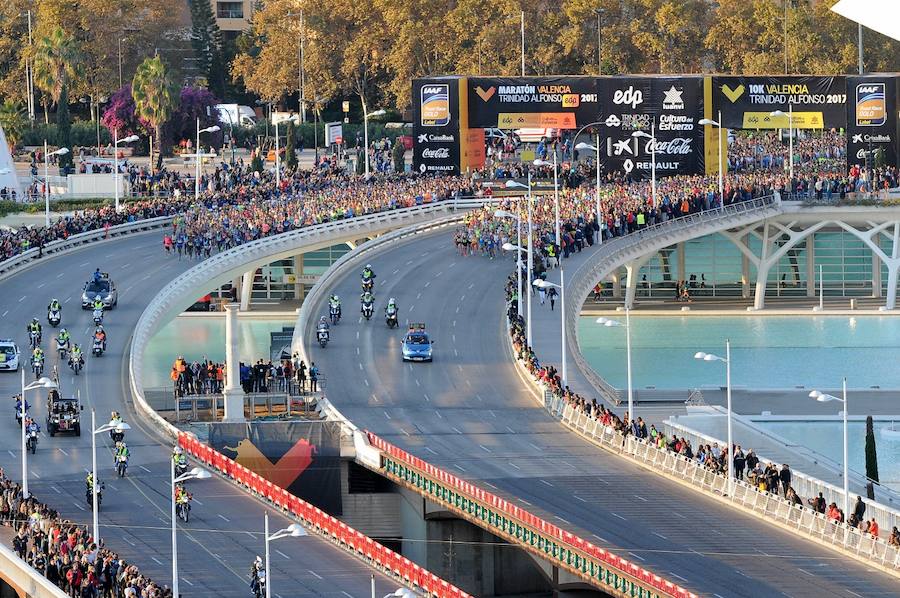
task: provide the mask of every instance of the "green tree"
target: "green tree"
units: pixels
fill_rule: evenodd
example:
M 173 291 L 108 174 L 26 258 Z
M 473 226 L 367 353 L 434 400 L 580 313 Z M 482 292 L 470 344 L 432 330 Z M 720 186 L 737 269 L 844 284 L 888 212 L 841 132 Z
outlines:
M 298 163 L 296 152 L 296 129 L 293 120 L 289 120 L 286 129 L 285 138 L 285 168 L 288 170 L 292 170 L 297 167 Z
M 210 0 L 189 0 L 191 19 L 191 44 L 198 62 L 197 67 L 205 74 L 210 90 L 220 98 L 225 97 L 225 80 L 224 49 L 223 36 L 216 22 Z
M 56 27 L 49 34 L 38 39 L 35 47 L 34 66 L 34 76 L 36 85 L 48 94 L 54 103 L 58 104 L 65 88 L 74 82 L 80 74 L 80 68 L 81 54 L 74 38 L 68 34 L 60 27 Z
M 153 58 L 146 58 L 138 67 L 132 83 L 132 93 L 135 103 L 135 113 L 141 119 L 148 122 L 153 131 L 155 139 L 154 147 L 159 153 L 158 163 L 161 162 L 164 149 L 161 145 L 163 138 L 163 128 L 178 105 L 180 96 L 178 86 L 172 79 L 161 59 L 157 56 Z
M 68 106 L 68 88 L 64 86 L 58 99 L 56 115 L 57 121 L 57 144 L 61 147 L 69 148 L 69 152 L 59 156 L 58 163 L 61 170 L 65 172 L 73 165 L 73 154 L 70 117 Z
M 10 99 L 6 99 L 0 106 L 0 127 L 4 132 L 11 151 L 20 141 L 28 125 L 27 117 L 25 116 L 24 109 L 20 104 Z

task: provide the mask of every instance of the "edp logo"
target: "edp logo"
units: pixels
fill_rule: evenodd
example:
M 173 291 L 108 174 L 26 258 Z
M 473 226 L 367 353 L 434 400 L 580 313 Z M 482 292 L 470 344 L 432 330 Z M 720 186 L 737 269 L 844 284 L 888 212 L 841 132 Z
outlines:
M 629 105 L 633 109 L 643 103 L 643 96 L 642 91 L 638 89 L 634 89 L 634 86 L 630 86 L 625 90 L 615 90 L 613 98 L 613 103 L 619 105 Z

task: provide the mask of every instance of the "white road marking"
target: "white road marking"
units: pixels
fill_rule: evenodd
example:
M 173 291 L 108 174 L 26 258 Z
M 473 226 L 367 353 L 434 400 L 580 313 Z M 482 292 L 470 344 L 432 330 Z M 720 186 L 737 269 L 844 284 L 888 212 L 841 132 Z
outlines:
M 152 473 L 150 469 L 146 468 L 147 467 L 140 465 L 142 466 L 139 466 L 141 469 L 148 473 Z
M 425 401 L 430 402 L 430 399 L 427 393 L 423 393 L 423 394 Z
M 682 519 L 686 519 L 686 516 L 683 515 L 677 512 L 672 512 L 674 515 Z
M 353 596 L 345 591 L 340 592 L 348 598 L 354 598 Z
M 595 534 L 592 534 L 592 536 L 604 543 L 609 543 L 609 541 L 604 538 L 599 536 Z
M 68 303 L 71 299 L 71 297 L 69 297 L 65 299 L 63 303 Z
M 414 381 L 417 387 L 420 387 L 420 381 L 419 383 L 418 379 L 414 379 Z
M 553 487 L 553 484 L 543 479 L 539 480 L 544 484 L 550 487 Z
M 409 265 L 413 263 L 413 260 L 410 260 L 406 262 L 406 265 Z
M 476 394 L 475 396 L 477 400 L 482 401 L 483 401 L 482 397 L 479 396 L 481 395 Z
M 365 378 L 364 381 L 365 385 L 368 387 L 370 386 L 369 382 L 367 378 Z
M 467 288 L 468 289 L 472 289 L 474 285 L 474 283 L 470 283 Z
M 452 262 L 448 267 L 449 268 L 451 268 L 455 266 L 456 264 L 456 262 Z
M 406 429 L 401 428 L 401 432 L 407 436 L 408 437 L 412 436 L 411 435 Z
M 181 579 L 182 582 L 189 584 L 188 585 L 193 587 L 195 585 L 187 579 L 183 577 Z
M 24 301 L 27 297 L 28 296 L 23 296 L 19 299 L 19 303 L 20 302 Z
M 500 490 L 496 486 L 489 482 L 485 481 L 484 484 L 494 489 L 495 490 Z
M 664 540 L 668 540 L 669 539 L 665 536 L 654 531 L 653 534 L 654 535 Z
M 463 472 L 467 471 L 462 467 L 458 465 L 455 464 L 454 467 L 458 469 L 462 472 Z
M 323 578 L 314 571 L 310 570 L 309 569 L 309 573 L 316 577 L 318 579 L 322 580 Z M 284 557 L 287 558 L 289 557 Z
M 359 365 L 358 366 L 361 372 L 363 370 L 363 366 L 361 362 L 357 364 Z
M 81 264 L 80 263 L 79 267 L 83 267 L 88 266 L 90 262 L 85 262 Z
M 195 498 L 193 498 L 193 502 L 199 505 L 199 506 L 203 506 L 203 503 L 197 499 Z
M 435 276 L 435 278 L 436 278 L 442 275 L 443 272 L 442 271 L 438 272 Z
M 421 298 L 421 292 L 418 292 L 416 298 L 417 300 Z
M 7 310 L 3 312 L 2 317 L 4 317 L 8 314 L 8 310 Z
M 123 539 L 132 546 L 136 546 L 136 544 L 129 539 L 128 538 L 127 536 L 122 536 Z
M 395 269 L 392 273 L 392 274 L 396 275 L 399 271 L 399 269 Z
M 628 520 L 624 517 L 614 512 L 610 512 L 611 514 L 612 515 L 624 521 L 626 521 Z
M 221 514 L 217 514 L 220 518 L 227 522 L 230 522 L 230 520 L 223 515 Z
M 56 275 L 57 280 L 58 279 L 64 276 L 65 272 L 60 272 L 60 273 Z
M 390 420 L 391 418 L 387 411 L 383 411 L 384 414 L 387 419 Z
M 51 489 L 55 491 L 57 494 L 61 494 L 62 492 L 55 486 L 51 486 Z
M 424 449 L 435 455 L 439 454 L 438 453 L 429 447 L 425 445 Z
M 459 301 L 462 302 L 465 300 L 465 294 L 464 294 L 460 297 Z
M 814 574 L 801 568 L 798 568 L 799 571 L 810 576 L 814 576 Z
M 361 348 L 357 347 L 356 348 L 357 355 L 360 355 L 360 349 Z
M 43 285 L 44 287 L 46 283 L 40 283 L 37 287 L 38 289 L 43 288 Z
M 456 320 L 453 320 L 452 325 L 454 327 L 456 327 Z
M 78 503 L 76 502 L 77 503 L 73 503 L 79 510 L 83 511 L 87 510 L 85 508 Z
M 565 524 L 571 524 L 569 521 L 563 518 L 558 516 L 553 516 L 557 519 Z
M 648 502 L 648 500 L 647 499 L 643 497 L 638 495 L 634 495 L 635 497 L 643 502 Z
M 360 332 L 358 330 L 356 333 L 356 337 L 358 340 L 360 336 Z M 361 322 L 361 319 L 360 320 Z
M 13 451 L 9 450 L 7 451 L 9 455 L 10 454 L 11 457 L 15 459 L 16 457 L 15 453 Z
M 452 431 L 453 430 L 458 434 L 462 434 L 462 433 L 458 428 L 454 427 L 452 427 Z
M 646 559 L 632 552 L 629 552 L 628 554 L 637 559 L 643 562 L 645 562 Z
M 430 286 L 430 281 L 426 281 L 424 285 L 423 284 L 424 288 L 426 288 Z
M 438 418 L 442 419 L 443 417 L 440 412 L 440 411 L 435 410 L 435 412 Z
M 688 582 L 689 581 L 685 578 L 673 572 L 670 572 L 670 576 L 671 575 L 676 578 L 679 579 L 684 582 Z
M 542 448 L 534 444 L 535 443 L 528 442 L 529 445 L 536 450 L 542 450 Z
M 33 474 L 35 478 L 40 479 L 41 477 L 37 472 L 33 471 L 31 473 Z
M 516 432 L 510 426 L 506 426 L 506 430 L 511 433 L 513 434 Z
M 487 411 L 490 413 L 493 418 L 495 418 L 497 417 L 494 411 L 492 410 Z
M 452 334 L 452 342 L 455 343 L 456 341 L 456 339 L 455 334 Z
M 578 496 L 575 496 L 573 497 L 580 501 L 584 503 L 585 503 L 589 502 L 583 498 Z
M 483 445 L 479 444 L 478 446 L 483 450 L 489 453 L 493 452 L 492 451 Z
M 156 558 L 152 556 L 151 555 L 151 559 L 155 561 L 157 564 L 162 565 L 164 564 Z
M 459 313 L 460 309 L 458 305 L 455 311 L 455 313 Z
M 414 306 L 410 306 L 409 311 L 410 312 L 412 312 L 414 310 Z
M 509 462 L 509 465 L 514 468 L 518 470 L 522 469 L 514 463 L 513 462 Z
M 454 350 L 454 356 L 458 357 L 458 351 L 455 347 Z

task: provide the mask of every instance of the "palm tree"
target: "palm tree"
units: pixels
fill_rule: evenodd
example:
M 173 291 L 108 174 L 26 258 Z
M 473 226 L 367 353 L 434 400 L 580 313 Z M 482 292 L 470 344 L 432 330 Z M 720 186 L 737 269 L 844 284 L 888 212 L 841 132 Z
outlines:
M 24 110 L 20 104 L 10 99 L 6 99 L 0 106 L 0 127 L 4 132 L 11 152 L 21 139 L 27 126 L 27 121 L 24 114 Z
M 64 87 L 68 87 L 70 83 L 80 75 L 81 55 L 75 39 L 64 31 L 61 27 L 56 27 L 51 33 L 38 39 L 34 51 L 34 75 L 37 86 L 51 96 L 53 103 L 58 103 Z
M 153 129 L 156 140 L 155 146 L 162 157 L 162 129 L 177 106 L 180 98 L 178 93 L 177 84 L 173 81 L 160 57 L 156 56 L 152 58 L 146 58 L 137 68 L 132 84 L 132 93 L 135 104 L 135 114 L 141 119 L 149 123 Z M 151 156 L 151 165 L 154 157 Z

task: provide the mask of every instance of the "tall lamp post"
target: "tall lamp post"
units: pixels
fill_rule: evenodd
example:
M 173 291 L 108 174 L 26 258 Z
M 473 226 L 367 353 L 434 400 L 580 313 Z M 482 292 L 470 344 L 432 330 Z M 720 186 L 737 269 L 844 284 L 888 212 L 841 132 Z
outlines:
M 821 402 L 826 402 L 835 401 L 843 403 L 843 481 L 844 507 L 843 509 L 845 517 L 849 517 L 849 472 L 848 449 L 848 407 L 847 380 L 845 376 L 842 381 L 842 398 L 827 394 L 814 390 L 809 393 L 809 397 Z
M 533 281 L 533 286 L 540 289 L 556 288 L 560 290 L 561 320 L 561 377 L 563 389 L 567 383 L 567 369 L 566 346 L 566 319 L 564 270 L 560 268 L 560 283 L 556 284 L 540 279 Z
M 632 137 L 637 138 L 648 138 L 651 144 L 651 170 L 652 198 L 654 207 L 657 207 L 656 194 L 657 196 L 656 173 L 656 161 L 657 141 L 655 137 L 655 118 L 651 124 L 651 134 L 648 134 L 644 131 L 636 131 L 632 133 Z
M 195 173 L 195 200 L 199 199 L 201 170 L 201 161 L 200 138 L 200 133 L 216 132 L 221 129 L 216 125 L 211 126 L 203 129 L 200 128 L 200 120 L 198 116 L 196 120 L 197 133 L 196 138 Z
M 596 323 L 606 327 L 624 327 L 626 331 L 626 353 L 627 375 L 627 392 L 628 404 L 629 422 L 636 421 L 633 404 L 632 362 L 631 345 L 631 336 L 630 309 L 626 306 L 625 310 L 626 318 L 626 323 L 623 325 L 620 321 L 603 317 L 597 318 Z
M 494 216 L 500 218 L 516 218 L 517 238 L 516 246 L 510 243 L 504 243 L 501 248 L 505 251 L 516 250 L 517 282 L 517 314 L 522 317 L 522 278 L 521 274 L 522 268 L 521 253 L 523 249 L 521 246 L 521 221 L 520 212 L 517 205 L 517 211 L 514 213 L 502 210 L 498 210 L 494 212 Z
M 271 598 L 271 584 L 270 557 L 269 542 L 286 537 L 299 537 L 308 536 L 307 532 L 300 524 L 294 523 L 285 528 L 269 535 L 269 521 L 268 514 L 266 512 L 264 522 L 265 550 L 265 598 Z
M 561 243 L 560 216 L 559 190 L 558 179 L 558 164 L 556 150 L 554 147 L 553 156 L 553 163 L 543 160 L 537 159 L 532 163 L 536 166 L 552 166 L 554 170 L 554 198 L 555 220 L 555 241 L 557 246 L 559 247 Z
M 602 26 L 602 17 L 605 11 L 602 9 L 596 9 L 597 19 L 597 42 L 598 46 L 597 50 L 598 68 L 598 76 L 602 76 L 602 40 L 601 36 Z
M 789 175 L 790 181 L 789 188 L 791 192 L 793 189 L 794 170 L 793 161 L 793 120 L 792 104 L 788 104 L 789 109 L 787 114 L 781 110 L 777 110 L 770 112 L 770 117 L 778 117 L 787 116 L 789 127 Z
M 733 463 L 734 459 L 733 450 L 732 419 L 732 399 L 731 366 L 730 340 L 726 339 L 726 354 L 725 359 L 714 354 L 702 352 L 695 353 L 694 358 L 700 360 L 710 362 L 716 361 L 723 362 L 726 367 L 726 385 L 727 407 L 727 441 L 728 445 L 726 450 L 727 470 L 728 491 L 730 496 L 734 496 L 734 476 Z
M 722 124 L 721 109 L 718 112 L 718 120 L 707 119 L 705 118 L 700 120 L 698 124 L 706 126 L 706 125 L 715 126 L 718 130 L 718 158 L 719 168 L 718 177 L 720 201 L 724 207 L 725 200 L 724 195 L 724 164 L 723 159 Z
M 521 52 L 521 76 L 525 78 L 525 11 L 523 10 L 520 15 L 520 36 L 521 42 L 520 46 Z
M 528 177 L 528 184 L 526 185 L 513 180 L 509 180 L 505 183 L 506 188 L 522 188 L 527 189 L 527 221 L 528 225 L 527 238 L 527 273 L 530 284 L 533 271 L 532 212 L 532 185 L 531 174 L 529 170 Z M 526 340 L 529 346 L 532 346 L 531 290 L 526 287 L 527 291 L 526 318 Z
M 175 492 L 176 484 L 192 479 L 207 479 L 211 477 L 210 473 L 204 469 L 197 467 L 182 475 L 177 477 L 175 475 L 175 461 L 170 458 L 171 480 L 170 496 L 171 502 L 171 524 L 172 546 L 172 595 L 176 598 L 180 597 L 179 590 L 178 568 L 177 561 L 177 542 L 176 509 Z
M 50 227 L 50 214 L 49 205 L 50 193 L 49 170 L 49 160 L 50 156 L 61 156 L 69 153 L 69 149 L 65 147 L 62 147 L 52 152 L 48 152 L 48 145 L 45 139 L 44 145 L 45 167 L 45 226 Z
M 29 497 L 28 483 L 27 462 L 25 419 L 27 414 L 26 405 L 26 391 L 44 388 L 49 389 L 58 388 L 58 384 L 49 378 L 42 377 L 32 382 L 26 386 L 25 381 L 25 369 L 21 367 L 21 411 L 20 413 L 22 422 L 21 429 L 22 472 L 23 486 L 23 498 Z
M 99 482 L 97 474 L 96 443 L 96 435 L 114 430 L 123 431 L 130 429 L 130 426 L 126 422 L 110 420 L 112 421 L 99 427 L 96 427 L 95 410 L 91 409 L 91 416 L 92 442 L 92 479 L 93 479 L 92 492 L 93 539 L 98 546 L 100 541 L 98 515 L 99 508 L 98 501 L 98 490 Z
M 132 135 L 120 140 L 117 135 L 117 129 L 114 129 L 114 176 L 115 198 L 115 208 L 116 212 L 120 212 L 120 203 L 119 198 L 120 194 L 119 179 L 118 154 L 118 143 L 129 143 L 137 141 L 140 138 L 136 135 Z
M 596 197 L 596 215 L 598 230 L 598 245 L 602 244 L 602 231 L 600 190 L 601 182 L 600 151 L 600 137 L 598 129 L 597 136 L 597 142 L 596 146 L 583 142 L 576 144 L 575 149 L 581 151 L 589 150 L 596 152 L 596 187 L 595 191 Z
M 370 113 L 366 111 L 364 106 L 364 142 L 365 146 L 364 150 L 365 162 L 365 178 L 368 179 L 370 172 L 369 150 L 368 133 L 368 118 L 383 115 L 387 112 L 382 109 L 376 110 Z

